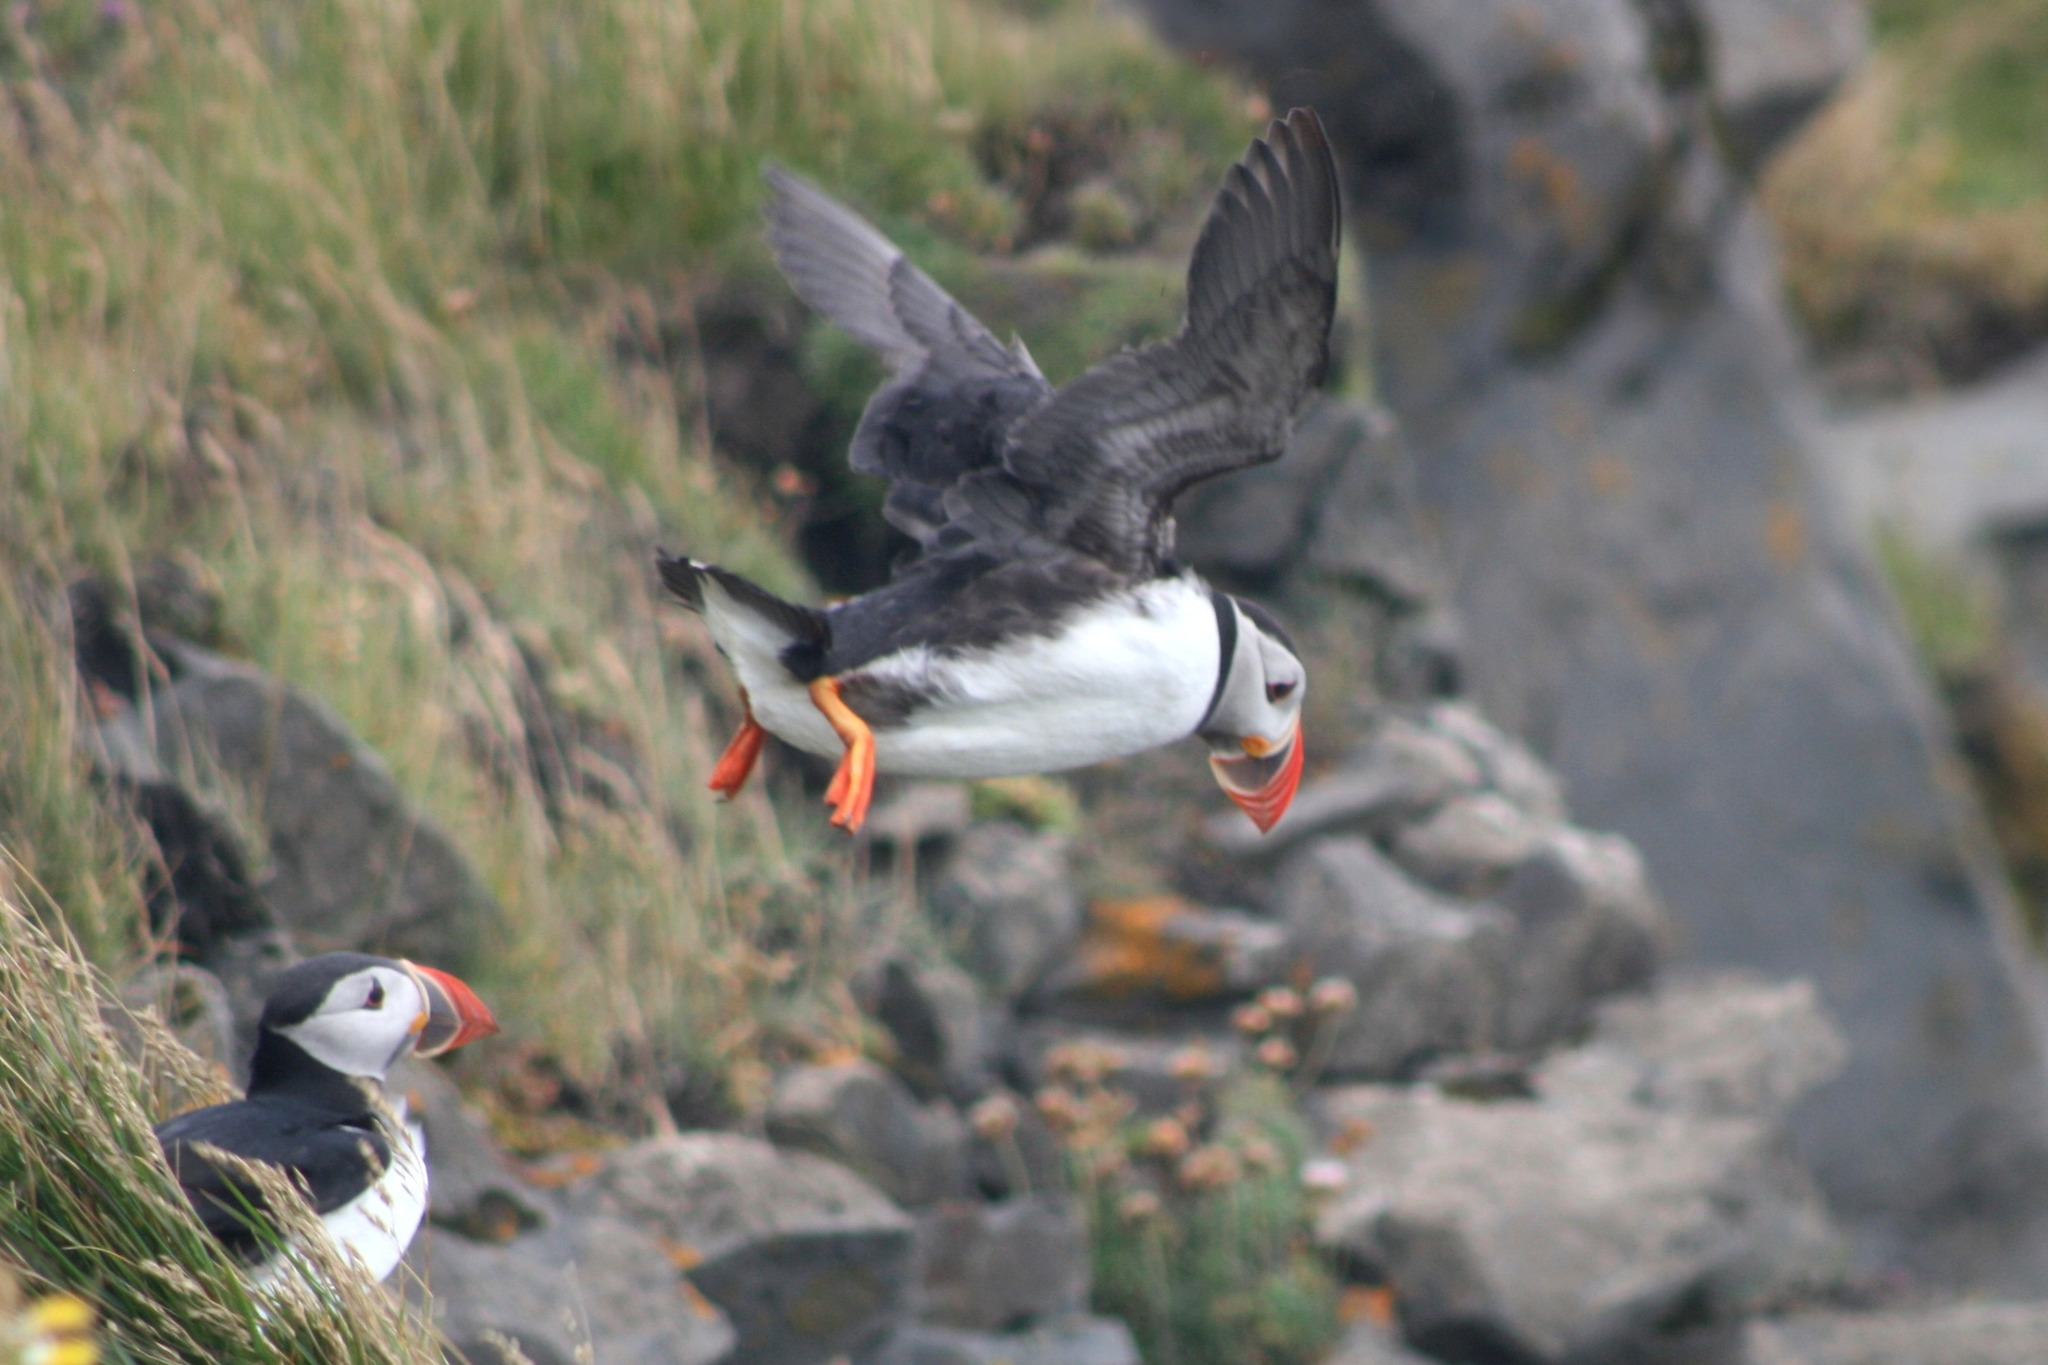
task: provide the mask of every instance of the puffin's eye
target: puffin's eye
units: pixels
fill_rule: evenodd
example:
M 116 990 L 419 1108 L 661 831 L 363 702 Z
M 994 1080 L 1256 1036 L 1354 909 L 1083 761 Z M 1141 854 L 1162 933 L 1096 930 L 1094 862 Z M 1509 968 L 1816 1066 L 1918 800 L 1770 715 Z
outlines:
M 385 989 L 381 981 L 373 979 L 370 989 L 364 1003 L 364 1009 L 381 1009 L 385 999 Z
M 1295 681 L 1282 681 L 1268 684 L 1266 691 L 1269 703 L 1277 703 L 1283 700 L 1293 693 L 1297 685 Z

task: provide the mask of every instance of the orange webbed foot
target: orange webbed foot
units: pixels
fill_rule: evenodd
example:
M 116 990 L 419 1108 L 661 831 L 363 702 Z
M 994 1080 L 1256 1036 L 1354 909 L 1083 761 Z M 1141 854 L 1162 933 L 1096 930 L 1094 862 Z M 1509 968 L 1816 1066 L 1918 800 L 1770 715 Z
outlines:
M 727 801 L 735 798 L 743 787 L 758 760 L 768 734 L 752 715 L 750 702 L 742 691 L 744 714 L 743 722 L 714 768 L 707 785 Z
M 871 728 L 842 700 L 838 680 L 822 676 L 808 686 L 814 703 L 846 745 L 844 756 L 827 790 L 826 801 L 834 808 L 830 823 L 851 833 L 859 831 L 870 806 L 875 775 L 875 746 Z

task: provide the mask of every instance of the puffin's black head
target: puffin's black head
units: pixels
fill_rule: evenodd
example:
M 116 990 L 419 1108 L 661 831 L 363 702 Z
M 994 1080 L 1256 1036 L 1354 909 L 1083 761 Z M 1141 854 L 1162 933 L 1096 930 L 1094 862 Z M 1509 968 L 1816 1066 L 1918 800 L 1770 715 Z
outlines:
M 408 1053 L 430 1057 L 497 1031 L 491 1012 L 463 982 L 448 974 L 400 960 L 358 953 L 335 952 L 308 959 L 282 974 L 269 994 L 259 1025 L 259 1042 L 252 1091 L 265 1080 L 265 1053 L 272 1039 L 283 1039 L 325 1067 L 346 1076 L 382 1080 L 391 1065 Z
M 1209 746 L 1211 768 L 1220 786 L 1262 831 L 1272 828 L 1290 804 L 1300 781 L 1304 752 L 1299 723 L 1307 676 L 1288 635 L 1271 614 L 1254 603 L 1230 596 L 1236 629 L 1224 633 L 1232 657 L 1225 661 L 1217 700 L 1199 735 Z

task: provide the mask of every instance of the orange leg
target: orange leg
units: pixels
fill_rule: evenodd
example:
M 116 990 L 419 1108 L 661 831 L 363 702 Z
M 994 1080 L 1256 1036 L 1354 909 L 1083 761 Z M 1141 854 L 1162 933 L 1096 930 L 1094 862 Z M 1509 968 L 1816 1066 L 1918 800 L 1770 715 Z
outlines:
M 707 785 L 727 800 L 735 798 L 751 774 L 763 747 L 767 733 L 754 718 L 749 701 L 743 690 L 741 694 L 744 710 L 744 721 L 714 768 Z
M 834 811 L 831 823 L 852 833 L 860 829 L 869 808 L 875 774 L 875 745 L 870 727 L 843 702 L 836 678 L 820 677 L 808 685 L 812 700 L 845 744 L 845 753 L 825 796 Z

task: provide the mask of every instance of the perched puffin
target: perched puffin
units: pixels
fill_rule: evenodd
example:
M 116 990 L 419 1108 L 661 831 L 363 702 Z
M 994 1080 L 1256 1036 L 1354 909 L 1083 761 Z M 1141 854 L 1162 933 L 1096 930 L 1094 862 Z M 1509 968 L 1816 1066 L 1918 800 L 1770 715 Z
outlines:
M 209 1231 L 250 1264 L 261 1262 L 266 1252 L 246 1210 L 263 1206 L 258 1190 L 208 1160 L 206 1146 L 278 1167 L 301 1184 L 330 1236 L 380 1281 L 395 1269 L 422 1222 L 427 1200 L 427 1174 L 418 1133 L 405 1122 L 403 1099 L 394 1103 L 384 1091 L 384 1075 L 402 1056 L 436 1056 L 498 1030 L 492 1014 L 468 987 L 452 975 L 405 961 L 337 951 L 296 964 L 279 978 L 264 1006 L 246 1099 L 187 1112 L 158 1126 L 155 1131 L 174 1175 Z M 259 1283 L 277 1267 L 261 1266 Z
M 1058 771 L 1142 751 L 1192 734 L 1205 741 L 1218 783 L 1263 831 L 1280 818 L 1299 783 L 1304 669 L 1283 630 L 1258 606 L 1215 590 L 1173 559 L 1173 500 L 1194 482 L 1280 457 L 1298 409 L 1323 377 L 1336 294 L 1341 213 L 1334 162 L 1318 116 L 1301 108 L 1274 123 L 1228 174 L 1191 255 L 1185 324 L 1173 339 L 1117 355 L 1055 390 L 1018 340 L 1006 347 L 867 222 L 798 175 L 769 169 L 768 237 L 794 290 L 817 311 L 882 354 L 893 374 L 869 401 L 849 452 L 854 467 L 892 480 L 884 515 L 920 545 L 885 587 L 821 610 L 791 603 L 716 565 L 657 555 L 664 584 L 704 618 L 741 684 L 747 716 L 711 776 L 710 787 L 730 798 L 745 783 L 767 734 L 841 761 L 827 794 L 834 824 L 853 831 L 864 821 L 876 772 L 963 779 Z

